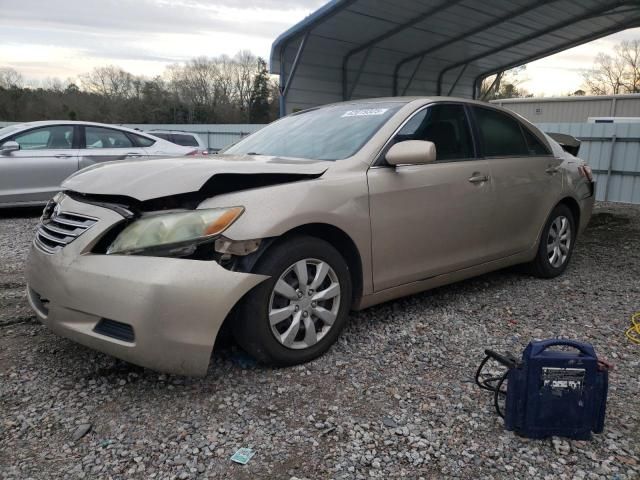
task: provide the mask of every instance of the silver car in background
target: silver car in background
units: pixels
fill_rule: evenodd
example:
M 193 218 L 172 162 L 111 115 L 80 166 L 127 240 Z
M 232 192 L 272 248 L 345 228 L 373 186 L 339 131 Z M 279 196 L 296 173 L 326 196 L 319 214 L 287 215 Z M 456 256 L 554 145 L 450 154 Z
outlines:
M 96 123 L 71 121 L 42 121 L 11 125 L 0 130 L 0 207 L 27 206 L 44 204 L 58 191 L 63 180 L 80 169 L 98 163 L 117 160 L 176 157 L 198 153 L 196 148 L 180 146 L 162 139 L 131 129 Z

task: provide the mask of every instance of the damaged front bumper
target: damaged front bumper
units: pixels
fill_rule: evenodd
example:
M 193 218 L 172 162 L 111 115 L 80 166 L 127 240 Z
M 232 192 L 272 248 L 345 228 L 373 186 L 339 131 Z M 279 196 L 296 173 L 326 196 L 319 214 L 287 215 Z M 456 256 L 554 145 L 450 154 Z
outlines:
M 85 215 L 98 219 L 94 226 L 59 251 L 47 253 L 33 243 L 27 266 L 28 299 L 39 319 L 54 332 L 82 344 L 132 363 L 167 373 L 202 376 L 206 374 L 214 343 L 220 327 L 233 307 L 247 292 L 268 277 L 229 271 L 213 261 L 137 256 L 103 255 L 90 253 L 103 234 L 124 218 L 113 211 L 65 197 L 60 206 L 62 211 Z

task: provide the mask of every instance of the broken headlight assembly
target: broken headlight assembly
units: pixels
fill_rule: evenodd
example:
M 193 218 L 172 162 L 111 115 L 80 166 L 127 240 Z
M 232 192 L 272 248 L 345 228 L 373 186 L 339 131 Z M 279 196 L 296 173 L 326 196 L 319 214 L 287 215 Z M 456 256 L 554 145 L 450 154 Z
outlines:
M 244 207 L 230 207 L 155 214 L 144 216 L 127 225 L 116 237 L 106 249 L 106 254 L 135 255 L 168 256 L 185 257 L 194 254 L 201 245 L 212 242 L 238 219 L 244 211 Z

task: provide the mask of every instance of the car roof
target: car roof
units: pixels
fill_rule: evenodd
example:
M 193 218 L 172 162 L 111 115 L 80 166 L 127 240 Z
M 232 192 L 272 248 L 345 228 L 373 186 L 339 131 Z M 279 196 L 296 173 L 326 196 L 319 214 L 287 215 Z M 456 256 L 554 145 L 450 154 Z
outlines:
M 38 121 L 26 122 L 18 124 L 13 124 L 17 127 L 22 128 L 20 129 L 56 125 L 77 125 L 92 126 L 108 128 L 114 128 L 137 134 L 142 134 L 148 136 L 142 131 L 133 129 L 120 125 L 107 124 L 95 122 L 64 120 L 47 120 L 43 121 Z
M 395 97 L 379 97 L 351 100 L 338 102 L 323 106 L 335 105 L 364 104 L 387 103 L 402 103 L 407 104 L 416 102 L 417 103 L 423 103 L 444 102 L 448 101 L 453 102 L 471 104 L 504 110 L 497 105 L 478 100 L 475 100 L 467 98 L 443 96 L 397 96 Z
M 150 130 L 146 130 L 147 133 L 175 133 L 182 134 L 197 135 L 197 133 L 196 132 L 192 132 L 181 130 L 168 130 L 156 129 L 152 129 Z

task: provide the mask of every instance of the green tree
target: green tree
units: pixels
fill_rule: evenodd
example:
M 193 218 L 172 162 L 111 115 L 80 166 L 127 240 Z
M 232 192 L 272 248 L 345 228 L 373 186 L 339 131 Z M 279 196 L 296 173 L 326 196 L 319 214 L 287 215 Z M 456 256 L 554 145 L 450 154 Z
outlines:
M 266 62 L 262 58 L 258 58 L 258 70 L 254 76 L 253 87 L 251 95 L 249 117 L 250 123 L 268 123 L 270 119 L 270 94 L 269 75 Z

